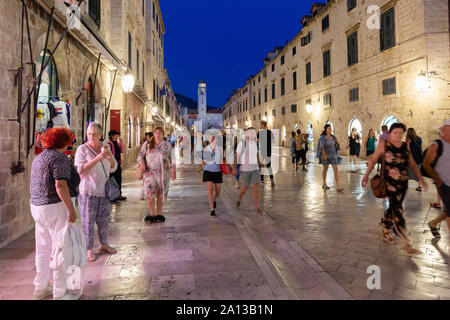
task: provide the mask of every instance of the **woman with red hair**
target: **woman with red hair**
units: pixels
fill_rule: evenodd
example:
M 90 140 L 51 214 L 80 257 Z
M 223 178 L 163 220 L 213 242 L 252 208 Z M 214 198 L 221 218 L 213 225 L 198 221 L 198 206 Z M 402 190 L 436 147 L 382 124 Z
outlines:
M 71 197 L 76 197 L 80 178 L 68 159 L 63 153 L 72 141 L 72 136 L 69 130 L 62 128 L 53 128 L 47 130 L 41 137 L 41 142 L 45 150 L 35 157 L 31 167 L 30 184 L 30 203 L 31 211 L 35 224 L 36 258 L 36 276 L 34 280 L 35 290 L 32 298 L 36 300 L 42 299 L 52 294 L 54 299 L 74 300 L 79 299 L 81 295 L 74 295 L 67 292 L 65 270 L 54 270 L 53 275 L 54 282 L 53 289 L 49 286 L 50 270 L 50 259 L 52 251 L 52 244 L 56 239 L 57 234 L 66 226 L 67 222 L 76 223 L 77 217 Z

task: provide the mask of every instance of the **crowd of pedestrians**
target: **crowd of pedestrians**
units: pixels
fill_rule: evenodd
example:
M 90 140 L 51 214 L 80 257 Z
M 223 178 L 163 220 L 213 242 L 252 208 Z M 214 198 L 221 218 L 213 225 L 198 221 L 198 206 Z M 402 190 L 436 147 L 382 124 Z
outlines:
M 87 261 L 95 262 L 97 253 L 113 254 L 118 251 L 108 244 L 108 227 L 110 219 L 111 201 L 124 201 L 121 191 L 122 171 L 121 167 L 124 148 L 119 132 L 113 130 L 108 133 L 109 142 L 103 142 L 102 126 L 92 122 L 87 129 L 87 142 L 78 147 L 73 164 L 63 153 L 72 140 L 71 132 L 62 128 L 49 129 L 40 138 L 45 150 L 34 159 L 31 170 L 30 188 L 31 198 L 31 212 L 36 225 L 36 270 L 34 299 L 42 299 L 51 294 L 56 299 L 73 300 L 81 297 L 67 290 L 64 271 L 55 269 L 53 273 L 54 282 L 53 287 L 49 286 L 50 271 L 49 262 L 55 240 L 68 223 L 75 223 L 77 219 L 75 208 L 76 201 L 80 212 L 82 229 L 86 239 Z M 402 240 L 405 252 L 411 255 L 420 252 L 413 248 L 408 237 L 403 203 L 408 187 L 409 179 L 418 181 L 417 192 L 428 187 L 423 175 L 431 178 L 437 189 L 437 201 L 429 205 L 442 210 L 438 217 L 428 223 L 429 229 L 435 238 L 441 238 L 439 224 L 445 220 L 450 231 L 450 119 L 444 122 L 439 129 L 439 137 L 426 151 L 422 152 L 422 140 L 413 128 L 407 128 L 403 123 L 395 123 L 389 128 L 383 126 L 381 135 L 377 138 L 374 130 L 370 129 L 363 143 L 368 159 L 368 166 L 362 181 L 362 187 L 368 186 L 370 173 L 376 166 L 383 178 L 386 196 L 390 206 L 385 210 L 380 222 L 382 239 L 390 244 L 396 243 L 391 231 Z M 225 136 L 222 141 L 214 134 L 207 135 L 204 142 L 200 135 L 193 146 L 193 158 L 200 159 L 199 166 L 203 172 L 203 181 L 207 187 L 210 216 L 216 217 L 217 201 L 220 194 L 224 174 L 231 174 L 239 189 L 235 207 L 240 207 L 244 196 L 251 186 L 255 213 L 262 213 L 259 203 L 259 187 L 267 174 L 274 187 L 273 154 L 274 133 L 267 128 L 267 122 L 261 120 L 259 131 L 253 127 L 246 128 L 242 137 L 229 137 L 227 145 Z M 149 213 L 144 220 L 147 224 L 164 223 L 163 206 L 167 200 L 171 179 L 176 180 L 176 161 L 173 150 L 174 146 L 189 145 L 188 137 L 178 140 L 164 137 L 164 128 L 158 127 L 147 133 L 138 157 L 137 178 L 142 179 L 143 189 L 141 197 L 147 201 Z M 339 166 L 343 162 L 339 154 L 341 145 L 330 124 L 326 124 L 318 140 L 315 154 L 323 168 L 322 175 L 324 191 L 330 189 L 326 182 L 329 165 L 333 168 L 335 187 L 338 192 L 344 192 L 339 181 Z M 298 130 L 292 132 L 289 146 L 293 169 L 297 170 L 300 165 L 305 172 L 308 163 L 306 157 L 309 146 L 308 136 Z M 351 162 L 356 164 L 362 139 L 354 129 L 347 140 Z M 110 199 L 105 189 L 111 176 L 116 181 L 120 190 L 120 198 Z M 94 252 L 94 227 L 97 223 L 100 244 L 98 252 Z M 228 164 L 226 154 L 231 149 L 233 161 Z

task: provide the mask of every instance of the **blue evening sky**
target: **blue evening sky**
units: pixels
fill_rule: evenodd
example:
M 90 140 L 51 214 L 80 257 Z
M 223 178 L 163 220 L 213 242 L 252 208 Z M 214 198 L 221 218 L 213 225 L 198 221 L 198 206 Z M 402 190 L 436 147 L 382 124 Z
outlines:
M 291 40 L 301 29 L 301 19 L 304 14 L 309 14 L 313 2 L 326 2 L 309 0 L 197 0 L 193 1 L 181 0 L 161 0 L 160 4 L 166 30 L 165 43 L 165 62 L 174 91 L 197 100 L 197 84 L 200 79 L 206 80 L 208 92 L 207 101 L 209 105 L 219 108 L 224 105 L 232 90 L 243 86 L 248 77 L 257 73 L 263 66 L 263 62 L 268 52 L 273 50 L 275 46 L 284 46 L 287 40 Z

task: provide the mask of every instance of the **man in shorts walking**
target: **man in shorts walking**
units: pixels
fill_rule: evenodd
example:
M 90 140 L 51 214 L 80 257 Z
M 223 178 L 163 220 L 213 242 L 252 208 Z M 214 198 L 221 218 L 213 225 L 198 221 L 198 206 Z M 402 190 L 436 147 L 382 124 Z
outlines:
M 236 205 L 239 209 L 242 198 L 252 184 L 253 191 L 254 209 L 256 213 L 262 213 L 258 203 L 259 201 L 259 186 L 261 178 L 260 177 L 260 168 L 258 155 L 257 132 L 255 128 L 251 127 L 246 130 L 246 136 L 244 141 L 239 142 L 234 159 L 233 171 L 233 175 L 237 174 L 236 166 L 239 158 L 241 166 L 240 171 L 241 186 L 239 192 L 238 199 Z
M 435 238 L 440 239 L 441 236 L 438 228 L 438 224 L 445 220 L 450 231 L 450 119 L 446 119 L 440 128 L 440 133 L 441 139 L 433 143 L 429 148 L 424 159 L 423 164 L 424 168 L 429 174 L 437 186 L 438 191 L 444 205 L 444 209 L 437 218 L 433 220 L 428 224 L 432 233 Z M 432 165 L 434 162 L 434 168 Z

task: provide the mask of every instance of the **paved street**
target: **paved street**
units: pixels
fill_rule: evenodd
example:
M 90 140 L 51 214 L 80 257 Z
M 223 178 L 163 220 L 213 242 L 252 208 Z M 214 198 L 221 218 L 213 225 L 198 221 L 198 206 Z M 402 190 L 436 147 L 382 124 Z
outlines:
M 355 167 L 345 164 L 340 167 L 340 178 L 345 191 L 341 194 L 333 190 L 332 169 L 328 177 L 331 190 L 324 192 L 321 188 L 321 166 L 312 163 L 306 173 L 292 170 L 288 149 L 281 149 L 281 171 L 275 176 L 276 186 L 272 189 L 268 181 L 260 188 L 262 215 L 253 213 L 251 191 L 246 195 L 239 210 L 234 207 L 237 192 L 231 177 L 225 177 L 222 195 L 218 201 L 217 218 L 210 217 L 206 189 L 195 166 L 179 166 L 177 181 L 172 185 L 164 211 L 167 220 L 164 224 L 144 225 L 142 221 L 148 210 L 145 202 L 138 199 L 141 184 L 134 179 L 134 170 L 125 171 L 124 191 L 128 201 L 113 206 L 110 229 L 110 243 L 118 249 L 118 254 L 111 256 L 104 255 L 86 268 L 84 299 L 390 299 L 450 299 L 449 232 L 443 224 L 441 241 L 435 243 L 425 223 L 438 214 L 435 209 L 429 210 L 429 202 L 434 199 L 434 189 L 420 193 L 415 191 L 416 183 L 412 181 L 405 203 L 409 235 L 415 247 L 423 252 L 419 255 L 409 258 L 401 249 L 401 245 L 391 246 L 381 241 L 379 224 L 384 204 L 383 200 L 375 199 L 369 189 L 361 190 L 360 183 L 366 164 L 362 163 Z M 34 236 L 32 232 L 0 250 L 0 299 L 30 299 L 33 291 L 34 261 Z M 367 266 L 376 264 L 381 267 L 381 289 L 369 291 L 366 286 Z

